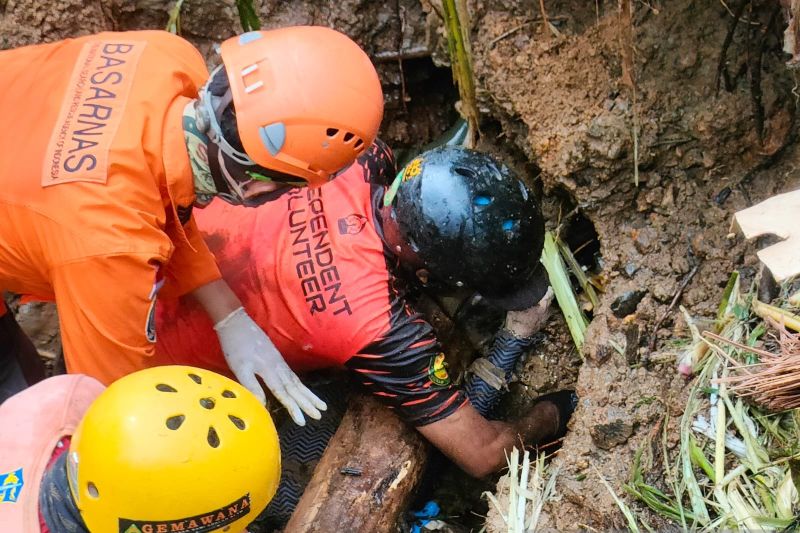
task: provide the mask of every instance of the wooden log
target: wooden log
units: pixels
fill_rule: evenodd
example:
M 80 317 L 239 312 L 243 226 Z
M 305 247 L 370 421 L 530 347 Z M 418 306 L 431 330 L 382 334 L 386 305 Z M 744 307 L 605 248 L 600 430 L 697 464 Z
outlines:
M 400 420 L 395 414 L 371 397 L 359 395 L 351 399 L 350 406 L 337 431 L 331 440 L 292 516 L 284 531 L 294 533 L 342 531 L 372 533 L 396 531 L 399 517 L 409 504 L 428 459 L 428 444 L 414 429 Z

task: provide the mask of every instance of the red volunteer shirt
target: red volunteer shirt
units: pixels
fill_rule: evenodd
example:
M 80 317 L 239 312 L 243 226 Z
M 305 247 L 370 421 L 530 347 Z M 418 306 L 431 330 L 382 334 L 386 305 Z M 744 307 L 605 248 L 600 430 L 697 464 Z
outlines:
M 260 208 L 235 207 L 218 200 L 205 209 L 195 211 L 198 224 L 219 264 L 223 275 L 255 322 L 261 326 L 293 369 L 301 371 L 341 365 L 389 329 L 390 298 L 389 279 L 382 243 L 373 223 L 370 188 L 365 167 L 355 163 L 348 171 L 320 189 L 294 189 Z M 179 301 L 159 302 L 156 364 L 193 364 L 230 375 L 211 322 L 199 306 L 187 297 Z

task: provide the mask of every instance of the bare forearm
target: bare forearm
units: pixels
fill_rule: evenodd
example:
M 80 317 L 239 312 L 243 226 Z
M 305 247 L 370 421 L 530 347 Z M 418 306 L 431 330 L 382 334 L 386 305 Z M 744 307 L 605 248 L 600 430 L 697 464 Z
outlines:
M 199 287 L 190 293 L 207 312 L 213 323 L 217 323 L 226 317 L 232 312 L 242 306 L 242 303 L 224 280 L 219 279 Z
M 488 420 L 480 415 L 471 405 L 466 405 L 448 417 L 433 423 L 417 428 L 420 433 L 450 459 L 471 476 L 479 478 L 499 470 L 506 465 L 506 458 L 514 446 L 521 448 L 527 445 L 540 444 L 553 435 L 558 425 L 558 410 L 551 402 L 542 402 L 534 405 L 519 421 L 512 423 Z

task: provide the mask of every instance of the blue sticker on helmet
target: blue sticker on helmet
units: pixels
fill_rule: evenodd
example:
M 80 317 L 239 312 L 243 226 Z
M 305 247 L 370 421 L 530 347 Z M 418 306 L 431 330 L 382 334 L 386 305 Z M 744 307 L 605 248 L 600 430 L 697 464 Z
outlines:
M 258 31 L 250 31 L 239 36 L 239 45 L 243 46 L 250 43 L 255 41 L 261 38 L 262 34 Z

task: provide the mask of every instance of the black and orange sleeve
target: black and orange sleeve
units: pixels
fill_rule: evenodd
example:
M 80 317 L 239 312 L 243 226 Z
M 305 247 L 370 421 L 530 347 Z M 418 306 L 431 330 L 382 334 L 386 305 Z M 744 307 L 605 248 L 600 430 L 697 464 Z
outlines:
M 441 348 L 432 327 L 417 313 L 409 307 L 402 296 L 394 295 L 392 304 L 389 328 L 379 339 L 371 343 L 345 363 L 357 381 L 383 403 L 397 412 L 400 417 L 415 426 L 423 426 L 448 417 L 468 401 L 464 391 L 454 385 L 449 377 Z

